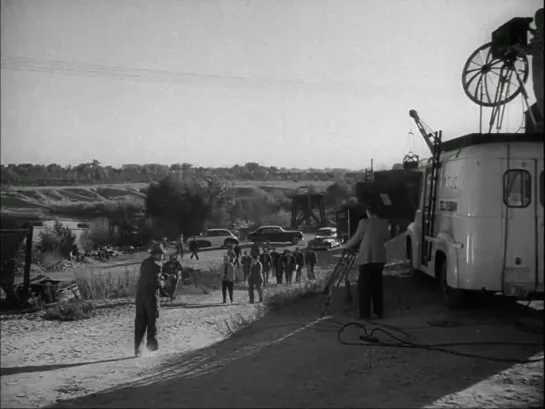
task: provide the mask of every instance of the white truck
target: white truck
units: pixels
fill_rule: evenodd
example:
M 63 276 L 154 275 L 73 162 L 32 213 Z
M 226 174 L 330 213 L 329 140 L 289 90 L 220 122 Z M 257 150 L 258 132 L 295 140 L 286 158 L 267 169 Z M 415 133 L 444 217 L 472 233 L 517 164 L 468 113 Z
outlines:
M 457 308 L 463 304 L 467 291 L 488 291 L 526 299 L 530 295 L 543 296 L 544 288 L 544 137 L 540 134 L 471 134 L 441 143 L 436 166 L 431 159 L 421 167 L 423 180 L 419 205 L 414 222 L 409 225 L 406 240 L 407 254 L 411 267 L 437 279 L 449 308 Z

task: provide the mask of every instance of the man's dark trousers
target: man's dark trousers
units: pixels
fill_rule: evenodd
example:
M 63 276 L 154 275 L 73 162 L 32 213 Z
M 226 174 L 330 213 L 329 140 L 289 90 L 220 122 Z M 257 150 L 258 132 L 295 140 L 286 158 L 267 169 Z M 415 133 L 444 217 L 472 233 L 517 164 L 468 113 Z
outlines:
M 358 292 L 360 317 L 367 318 L 371 316 L 371 301 L 372 299 L 374 313 L 379 317 L 383 315 L 383 274 L 384 263 L 370 263 L 370 264 L 359 265 Z
M 135 348 L 135 353 L 139 347 L 146 333 L 147 333 L 147 346 L 149 350 L 154 351 L 158 349 L 158 342 L 156 337 L 157 331 L 157 320 L 159 313 L 159 295 L 157 291 L 156 293 L 142 294 L 137 294 L 136 301 L 135 336 L 134 340 Z

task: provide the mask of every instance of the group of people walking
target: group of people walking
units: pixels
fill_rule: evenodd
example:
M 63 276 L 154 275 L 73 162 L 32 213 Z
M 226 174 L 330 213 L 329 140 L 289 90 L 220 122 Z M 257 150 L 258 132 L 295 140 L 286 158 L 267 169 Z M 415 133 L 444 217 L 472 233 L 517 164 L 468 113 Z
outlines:
M 222 268 L 223 274 L 222 284 L 223 302 L 226 303 L 227 293 L 232 303 L 232 290 L 236 276 L 237 267 L 242 272 L 242 281 L 248 284 L 250 304 L 254 302 L 254 295 L 257 290 L 260 303 L 263 298 L 263 287 L 271 283 L 271 275 L 275 278 L 277 284 L 292 284 L 295 273 L 295 282 L 301 282 L 303 278 L 303 268 L 306 266 L 308 280 L 315 280 L 315 268 L 317 264 L 317 255 L 309 246 L 304 252 L 297 248 L 292 252 L 286 249 L 281 253 L 277 251 L 275 247 L 269 249 L 266 245 L 261 248 L 258 243 L 254 243 L 248 251 L 242 251 L 239 245 L 230 246 L 225 256 Z
M 278 284 L 291 284 L 295 273 L 295 282 L 301 282 L 303 269 L 305 265 L 309 281 L 315 279 L 314 269 L 317 264 L 316 253 L 309 247 L 304 252 L 297 248 L 292 252 L 285 250 L 281 253 L 274 248 L 262 248 L 255 242 L 249 251 L 242 252 L 238 245 L 229 248 L 224 256 L 221 272 L 223 303 L 227 302 L 227 294 L 233 303 L 233 293 L 236 276 L 236 267 L 242 267 L 244 282 L 248 282 L 249 298 L 250 304 L 255 302 L 255 291 L 257 291 L 259 303 L 263 301 L 263 286 L 269 284 L 271 274 L 275 277 Z M 389 238 L 388 222 L 378 217 L 376 208 L 370 204 L 367 208 L 367 217 L 361 220 L 355 233 L 348 242 L 334 250 L 351 251 L 357 247 L 358 251 L 355 262 L 359 269 L 358 286 L 359 310 L 360 318 L 366 320 L 371 319 L 371 303 L 375 316 L 379 319 L 383 318 L 383 270 L 386 260 L 386 252 L 385 243 Z M 156 321 L 159 317 L 159 301 L 160 289 L 164 287 L 162 278 L 163 266 L 162 261 L 166 254 L 165 248 L 159 243 L 150 249 L 150 257 L 142 262 L 136 297 L 136 309 L 134 343 L 136 356 L 140 355 L 140 346 L 147 332 L 147 348 L 153 352 L 158 349 Z M 173 294 L 169 294 L 172 300 Z

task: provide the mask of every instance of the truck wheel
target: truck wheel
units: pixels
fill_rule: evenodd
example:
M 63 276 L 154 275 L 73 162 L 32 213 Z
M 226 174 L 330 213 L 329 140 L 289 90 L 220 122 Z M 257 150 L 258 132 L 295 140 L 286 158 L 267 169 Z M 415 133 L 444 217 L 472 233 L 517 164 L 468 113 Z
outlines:
M 463 308 L 466 304 L 467 299 L 467 295 L 466 291 L 452 288 L 448 286 L 447 281 L 447 263 L 448 262 L 444 261 L 439 268 L 439 272 L 438 277 L 439 282 L 440 290 L 445 302 L 447 308 L 453 310 Z
M 298 237 L 294 237 L 291 242 L 292 242 L 293 245 L 297 245 L 299 243 L 300 239 Z

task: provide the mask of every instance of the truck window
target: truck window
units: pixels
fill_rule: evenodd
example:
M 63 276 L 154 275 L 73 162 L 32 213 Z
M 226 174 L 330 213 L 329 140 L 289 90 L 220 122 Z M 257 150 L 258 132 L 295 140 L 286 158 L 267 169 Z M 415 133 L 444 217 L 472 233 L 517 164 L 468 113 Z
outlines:
M 524 208 L 529 206 L 531 202 L 531 191 L 532 187 L 530 174 L 526 170 L 518 169 L 513 169 L 505 172 L 503 180 L 504 190 L 504 201 L 505 205 L 511 208 Z

